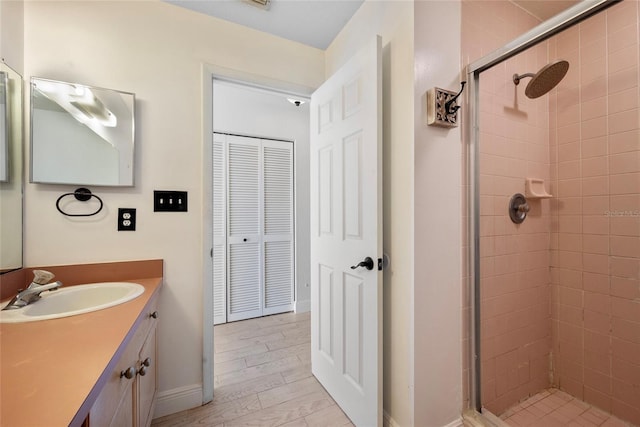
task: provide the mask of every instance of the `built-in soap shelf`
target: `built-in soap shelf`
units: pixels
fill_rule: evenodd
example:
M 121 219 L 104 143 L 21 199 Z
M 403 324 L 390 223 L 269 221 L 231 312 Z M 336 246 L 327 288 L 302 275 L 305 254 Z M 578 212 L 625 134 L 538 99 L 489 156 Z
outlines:
M 552 198 L 553 196 L 546 192 L 544 185 L 544 180 L 536 178 L 526 178 L 525 185 L 525 197 L 533 199 L 541 199 Z

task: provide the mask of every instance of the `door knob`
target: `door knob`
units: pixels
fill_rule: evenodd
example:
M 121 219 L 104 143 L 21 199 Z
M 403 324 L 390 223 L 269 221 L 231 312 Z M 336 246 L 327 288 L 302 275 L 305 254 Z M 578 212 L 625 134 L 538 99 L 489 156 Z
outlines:
M 132 379 L 135 375 L 136 374 L 136 370 L 132 367 L 130 367 L 125 370 L 123 370 L 120 374 L 120 378 L 124 377 L 128 379 Z
M 374 266 L 374 262 L 372 258 L 370 257 L 366 257 L 365 259 L 356 265 L 350 267 L 351 269 L 355 269 L 359 267 L 364 267 L 368 270 L 373 270 Z

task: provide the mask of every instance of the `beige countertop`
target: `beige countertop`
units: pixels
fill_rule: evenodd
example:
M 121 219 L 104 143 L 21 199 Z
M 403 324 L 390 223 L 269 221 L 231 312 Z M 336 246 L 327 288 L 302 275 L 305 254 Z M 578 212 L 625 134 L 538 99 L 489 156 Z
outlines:
M 0 426 L 23 427 L 81 425 L 87 415 L 112 369 L 132 336 L 132 332 L 144 318 L 150 315 L 147 311 L 151 301 L 157 294 L 162 284 L 162 276 L 119 281 L 139 283 L 145 287 L 144 293 L 131 301 L 112 307 L 85 314 L 50 320 L 20 323 L 0 323 Z

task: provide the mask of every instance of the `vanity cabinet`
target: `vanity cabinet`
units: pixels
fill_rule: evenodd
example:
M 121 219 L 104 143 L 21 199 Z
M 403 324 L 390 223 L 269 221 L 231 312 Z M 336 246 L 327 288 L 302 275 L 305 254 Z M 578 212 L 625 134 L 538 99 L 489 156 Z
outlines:
M 141 323 L 134 332 L 130 341 L 122 352 L 119 360 L 109 375 L 108 380 L 91 409 L 85 425 L 91 427 L 148 427 L 151 423 L 156 395 L 157 372 L 156 325 L 158 316 L 156 296 L 148 305 Z

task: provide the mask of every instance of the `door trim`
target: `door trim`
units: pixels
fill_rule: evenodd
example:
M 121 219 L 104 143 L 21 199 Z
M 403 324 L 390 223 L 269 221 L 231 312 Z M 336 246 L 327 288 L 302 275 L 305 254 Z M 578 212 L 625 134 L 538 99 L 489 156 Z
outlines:
M 290 82 L 273 79 L 263 75 L 250 73 L 211 64 L 203 63 L 201 71 L 202 121 L 202 166 L 203 176 L 202 209 L 203 218 L 208 218 L 203 223 L 202 256 L 203 279 L 202 288 L 203 319 L 202 328 L 202 404 L 212 402 L 214 393 L 213 380 L 214 376 L 213 365 L 214 352 L 213 331 L 213 261 L 210 252 L 213 246 L 212 177 L 212 157 L 214 124 L 213 123 L 213 78 L 247 86 L 281 93 L 295 97 L 309 99 L 311 94 L 316 89 Z M 296 161 L 294 156 L 294 178 Z

